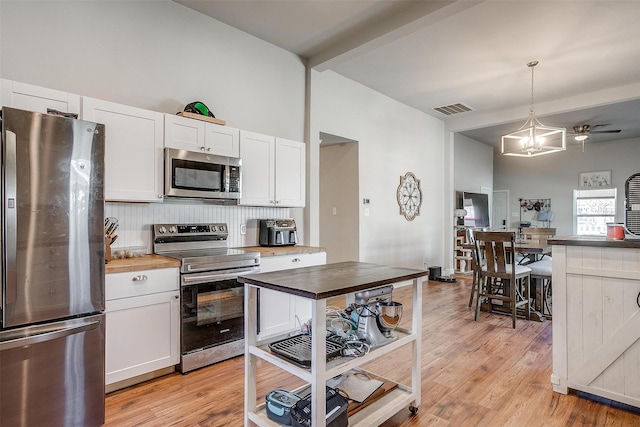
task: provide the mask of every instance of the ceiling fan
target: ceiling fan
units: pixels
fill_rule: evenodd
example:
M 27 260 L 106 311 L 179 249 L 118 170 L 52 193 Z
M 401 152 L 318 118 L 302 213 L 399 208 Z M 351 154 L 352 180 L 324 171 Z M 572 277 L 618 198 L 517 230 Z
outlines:
M 581 142 L 583 153 L 584 151 L 584 142 L 589 138 L 591 134 L 599 134 L 620 133 L 622 129 L 598 130 L 595 128 L 608 126 L 608 124 L 597 124 L 592 127 L 587 124 L 582 124 L 580 125 L 573 126 L 574 133 L 570 133 L 567 135 L 573 135 L 575 140 Z

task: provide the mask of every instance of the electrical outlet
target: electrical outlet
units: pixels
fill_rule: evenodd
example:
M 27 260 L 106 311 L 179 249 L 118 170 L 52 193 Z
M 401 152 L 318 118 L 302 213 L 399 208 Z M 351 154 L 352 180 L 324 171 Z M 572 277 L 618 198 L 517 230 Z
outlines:
M 332 215 L 335 215 L 333 216 L 337 215 L 337 209 L 338 208 L 334 207 L 332 209 Z
M 246 235 L 246 224 L 241 224 L 240 227 L 240 234 L 242 235 Z

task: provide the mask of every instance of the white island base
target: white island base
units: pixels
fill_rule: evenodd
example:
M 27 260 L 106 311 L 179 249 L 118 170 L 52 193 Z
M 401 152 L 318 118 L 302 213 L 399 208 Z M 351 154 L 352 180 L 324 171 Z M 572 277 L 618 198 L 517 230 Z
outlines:
M 553 370 L 551 381 L 554 391 L 566 394 L 570 388 L 640 408 L 640 242 L 613 241 L 579 238 L 560 239 L 550 240 L 553 245 Z

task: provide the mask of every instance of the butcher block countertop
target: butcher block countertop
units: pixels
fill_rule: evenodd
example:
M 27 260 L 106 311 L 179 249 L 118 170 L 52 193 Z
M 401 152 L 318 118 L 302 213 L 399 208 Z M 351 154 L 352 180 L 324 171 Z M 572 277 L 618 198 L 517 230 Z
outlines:
M 113 259 L 104 267 L 107 274 L 112 273 L 129 272 L 143 270 L 180 267 L 181 263 L 179 260 L 158 255 L 152 254 L 144 255 L 146 256 L 118 259 Z M 278 256 L 324 252 L 327 250 L 323 247 L 301 246 L 298 245 L 294 246 L 265 247 L 257 246 L 236 248 L 249 251 L 259 252 L 261 257 Z
M 254 274 L 238 277 L 239 282 L 246 283 L 311 299 L 321 299 L 372 288 L 429 275 L 428 271 L 403 268 L 367 263 L 354 262 L 337 263 L 291 269 L 287 270 Z
M 156 269 L 180 267 L 180 261 L 175 259 L 165 257 L 151 254 L 140 257 L 117 259 L 113 259 L 105 265 L 105 270 L 106 274 L 113 273 L 130 272 L 134 271 Z
M 326 252 L 326 249 L 322 247 L 304 246 L 296 245 L 294 246 L 286 246 L 268 247 L 258 246 L 244 247 L 236 248 L 244 250 L 258 252 L 260 253 L 261 257 L 274 256 L 280 256 L 302 254 L 314 253 L 321 252 Z

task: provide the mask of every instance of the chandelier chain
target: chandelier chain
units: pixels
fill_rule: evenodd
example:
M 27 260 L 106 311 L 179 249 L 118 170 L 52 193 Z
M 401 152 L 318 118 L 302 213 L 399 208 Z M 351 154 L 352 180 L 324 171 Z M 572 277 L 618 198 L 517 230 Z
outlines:
M 538 66 L 538 61 L 532 61 L 527 64 L 527 66 L 531 68 L 531 108 L 530 106 L 531 111 L 534 111 L 534 69 L 537 64 Z

